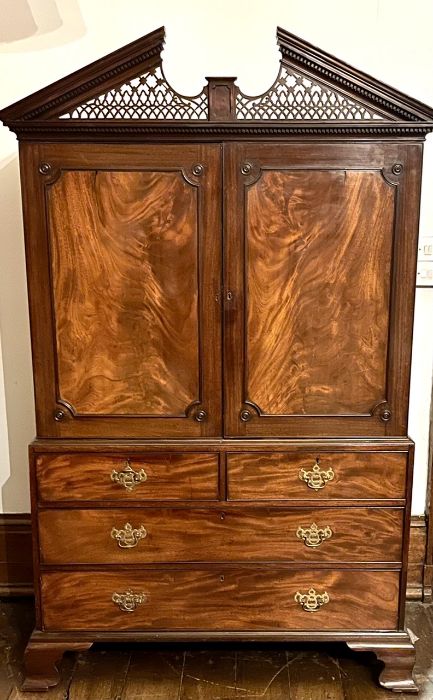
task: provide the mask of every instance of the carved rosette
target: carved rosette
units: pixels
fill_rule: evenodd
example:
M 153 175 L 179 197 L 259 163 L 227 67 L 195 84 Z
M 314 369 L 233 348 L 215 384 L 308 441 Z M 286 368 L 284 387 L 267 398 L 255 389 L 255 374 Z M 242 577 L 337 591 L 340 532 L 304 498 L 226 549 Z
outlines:
M 239 419 L 243 424 L 252 420 L 252 419 L 260 417 L 261 413 L 259 407 L 251 401 L 248 400 L 243 403 L 239 412 Z
M 194 420 L 199 423 L 205 422 L 208 418 L 208 414 L 206 410 L 202 405 L 200 401 L 193 401 L 187 408 L 185 412 L 186 416 Z
M 58 180 L 61 175 L 61 169 L 51 163 L 44 161 L 39 163 L 38 169 L 38 173 L 44 178 L 44 184 L 49 185 L 53 184 Z
M 377 416 L 381 420 L 386 423 L 392 418 L 392 414 L 391 409 L 387 401 L 383 400 L 374 406 L 371 412 L 371 416 Z

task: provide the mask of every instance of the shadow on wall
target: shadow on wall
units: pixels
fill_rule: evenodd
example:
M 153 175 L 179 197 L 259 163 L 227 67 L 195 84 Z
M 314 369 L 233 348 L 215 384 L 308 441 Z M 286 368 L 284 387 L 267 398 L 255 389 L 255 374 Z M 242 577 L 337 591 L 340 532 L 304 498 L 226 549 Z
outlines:
M 0 234 L 0 258 L 3 262 L 0 278 L 0 331 L 3 365 L 7 427 L 8 454 L 11 474 L 2 488 L 2 504 L 4 512 L 25 512 L 29 510 L 28 483 L 28 462 L 27 451 L 28 443 L 35 437 L 34 409 L 29 326 L 27 301 L 24 246 L 18 159 L 16 156 L 0 163 L 0 209 L 2 213 L 2 228 Z
M 45 49 L 64 44 L 77 39 L 85 34 L 85 27 L 77 0 L 12 0 L 0 0 L 0 52 L 25 52 L 27 48 L 31 50 Z M 32 42 L 25 41 L 32 37 Z

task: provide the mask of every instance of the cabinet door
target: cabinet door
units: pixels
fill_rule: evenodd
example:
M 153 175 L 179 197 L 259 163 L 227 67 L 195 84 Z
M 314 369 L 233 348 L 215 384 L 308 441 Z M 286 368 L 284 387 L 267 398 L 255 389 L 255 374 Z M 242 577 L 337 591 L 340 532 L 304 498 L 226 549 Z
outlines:
M 225 247 L 226 290 L 225 295 L 225 364 L 226 436 L 376 436 L 406 434 L 414 287 L 421 146 L 387 143 L 336 143 L 329 145 L 318 143 L 228 145 L 226 150 L 225 191 L 226 230 Z
M 23 146 L 22 158 L 26 197 L 25 207 L 34 354 L 38 433 L 43 436 L 81 437 L 85 436 L 132 437 L 205 436 L 221 434 L 220 260 L 221 240 L 221 155 L 219 145 L 163 145 L 65 145 Z

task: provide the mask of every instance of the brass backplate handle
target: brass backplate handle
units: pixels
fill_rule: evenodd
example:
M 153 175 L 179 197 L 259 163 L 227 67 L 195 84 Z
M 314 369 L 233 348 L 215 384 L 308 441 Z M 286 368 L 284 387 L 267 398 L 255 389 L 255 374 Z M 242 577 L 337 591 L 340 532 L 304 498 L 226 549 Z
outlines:
M 314 522 L 308 527 L 299 526 L 296 533 L 297 537 L 302 540 L 307 547 L 315 548 L 320 546 L 324 541 L 331 538 L 333 534 L 332 529 L 328 526 L 320 527 Z
M 118 529 L 113 527 L 111 531 L 111 537 L 116 540 L 119 547 L 122 548 L 132 548 L 136 546 L 140 540 L 145 538 L 147 535 L 147 531 L 143 525 L 134 529 L 130 523 L 126 523 L 123 529 Z
M 295 601 L 300 604 L 303 610 L 307 612 L 315 612 L 319 610 L 322 606 L 326 604 L 330 601 L 330 597 L 326 591 L 322 593 L 316 593 L 315 588 L 311 588 L 305 593 L 297 592 L 294 597 Z
M 147 475 L 143 468 L 137 472 L 131 467 L 130 460 L 127 458 L 124 468 L 119 472 L 114 469 L 111 474 L 111 480 L 116 483 L 124 487 L 128 491 L 132 491 L 137 485 L 146 481 L 147 479 Z
M 123 593 L 114 592 L 112 596 L 112 601 L 124 612 L 131 612 L 135 611 L 138 606 L 146 602 L 147 602 L 147 596 L 144 592 L 138 593 L 134 593 L 130 588 Z
M 305 482 L 309 488 L 317 491 L 325 487 L 328 482 L 334 479 L 335 474 L 332 468 L 326 469 L 321 469 L 318 459 L 310 471 L 302 467 L 299 472 L 299 479 Z

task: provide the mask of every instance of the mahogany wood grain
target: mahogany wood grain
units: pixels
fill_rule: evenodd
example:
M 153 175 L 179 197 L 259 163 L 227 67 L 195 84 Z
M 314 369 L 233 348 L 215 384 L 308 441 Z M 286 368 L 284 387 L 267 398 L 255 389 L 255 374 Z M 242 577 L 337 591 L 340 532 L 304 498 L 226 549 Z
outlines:
M 126 451 L 124 455 L 116 455 L 100 453 L 64 454 L 53 454 L 41 455 L 36 458 L 36 465 L 38 496 L 41 502 L 60 501 L 74 501 L 81 502 L 107 499 L 114 501 L 118 500 L 124 502 L 149 500 L 210 499 L 218 499 L 218 454 L 176 452 L 163 454 L 148 454 L 130 455 Z M 112 471 L 122 472 L 128 462 L 135 473 L 144 469 L 147 478 L 130 490 L 111 480 Z
M 395 571 L 317 570 L 299 571 L 251 569 L 226 570 L 219 568 L 213 571 L 186 571 L 182 570 L 114 573 L 108 572 L 55 572 L 43 574 L 41 582 L 45 630 L 141 630 L 151 629 L 195 630 L 273 630 L 392 630 L 396 627 L 398 602 L 399 573 Z M 313 586 L 317 592 L 327 592 L 331 600 L 315 612 L 306 612 L 295 600 L 296 592 L 307 592 Z M 146 595 L 148 600 L 129 613 L 122 612 L 112 600 L 113 592 L 123 593 L 128 589 Z
M 41 560 L 42 564 L 131 564 L 156 562 L 283 561 L 308 562 L 380 562 L 397 563 L 401 561 L 402 543 L 403 509 L 389 508 L 319 508 L 315 509 L 241 508 L 226 509 L 180 508 L 167 508 L 63 510 L 50 509 L 39 511 L 39 529 Z M 129 549 L 119 547 L 117 541 L 111 537 L 112 528 L 123 529 L 127 522 L 137 529 L 143 526 L 148 534 Z M 309 528 L 315 522 L 321 529 L 329 525 L 333 535 L 316 547 L 308 547 L 297 535 L 298 527 Z
M 226 284 L 232 295 L 225 305 L 225 436 L 230 437 L 312 437 L 316 436 L 365 437 L 406 434 L 410 359 L 407 354 L 412 330 L 418 216 L 413 207 L 419 196 L 421 150 L 416 143 L 335 143 L 227 144 L 225 148 L 225 252 Z
M 200 700 L 206 697 L 206 689 L 211 698 L 225 690 L 221 686 L 232 685 L 234 675 L 238 694 L 242 697 L 249 692 L 266 700 L 288 700 L 290 675 L 290 700 L 311 700 L 311 693 L 322 700 L 321 691 L 332 694 L 331 674 L 337 687 L 340 669 L 344 688 L 337 700 L 389 700 L 397 697 L 388 690 L 378 688 L 375 683 L 376 669 L 372 662 L 372 654 L 352 652 L 341 643 L 323 643 L 323 638 L 332 639 L 333 632 L 322 633 L 322 646 L 313 643 L 319 633 L 294 633 L 289 647 L 287 643 L 290 635 L 279 645 L 264 643 L 264 633 L 256 633 L 261 643 L 244 645 L 235 634 L 231 643 L 224 645 L 203 642 L 195 645 L 191 631 L 189 641 L 186 633 L 178 633 L 187 643 L 169 647 L 159 644 L 134 645 L 122 695 L 122 700 L 137 700 L 144 695 L 156 700 L 178 700 L 180 685 L 192 693 L 201 693 Z M 32 602 L 28 599 L 1 602 L 2 619 L 9 617 L 12 623 L 9 628 L 3 630 L 5 645 L 5 658 L 18 660 L 15 666 L 0 665 L 0 680 L 3 670 L 10 680 L 1 700 L 38 700 L 36 694 L 25 695 L 16 686 L 9 697 L 8 687 L 21 684 L 21 637 L 28 638 L 28 629 L 22 625 L 23 619 L 31 614 Z M 433 685 L 430 679 L 433 611 L 429 605 L 409 604 L 407 609 L 409 626 L 417 636 L 415 677 L 420 689 L 420 697 L 433 698 Z M 109 647 L 99 645 L 88 653 L 81 654 L 75 669 L 74 655 L 69 655 L 60 666 L 61 684 L 49 694 L 56 700 L 65 700 L 71 679 L 84 679 L 83 664 L 89 670 L 95 668 L 94 657 L 104 655 L 110 658 Z M 409 640 L 407 635 L 392 633 L 374 633 L 365 638 L 365 645 L 375 643 L 379 657 L 386 647 L 389 653 L 393 647 L 398 655 Z M 112 674 L 109 667 L 99 662 L 96 670 L 100 678 L 108 684 Z M 122 632 L 116 637 L 131 641 L 145 638 L 146 633 L 135 633 Z M 60 637 L 59 633 L 38 633 L 45 641 Z M 113 632 L 96 635 L 100 641 L 113 637 Z M 70 639 L 80 637 L 84 638 L 86 634 L 69 632 L 66 636 Z M 235 670 L 223 661 L 234 657 Z M 187 674 L 198 678 L 195 688 L 191 678 L 186 679 Z M 347 641 L 355 641 L 355 635 L 346 633 Z M 90 672 L 88 690 L 93 690 Z M 308 644 L 300 642 L 300 637 L 310 640 Z M 182 663 L 186 647 L 187 663 Z M 357 633 L 359 642 L 362 635 Z
M 265 414 L 368 414 L 378 402 L 385 399 L 391 262 L 395 191 L 377 171 L 325 170 L 292 170 L 266 170 L 246 193 L 247 299 L 247 396 Z
M 320 451 L 301 454 L 295 454 L 288 452 L 270 452 L 228 453 L 227 461 L 228 500 L 269 500 L 301 498 L 313 498 L 319 501 L 335 498 L 342 499 L 405 498 L 407 454 L 386 452 L 380 453 L 359 452 L 347 453 L 330 453 Z M 331 468 L 334 475 L 323 488 L 316 490 L 309 487 L 305 481 L 299 478 L 302 468 L 308 472 L 317 464 L 325 473 Z
M 309 121 L 235 120 L 237 88 L 232 78 L 210 79 L 204 94 L 210 104 L 206 120 L 178 120 L 88 119 L 58 119 L 67 110 L 160 64 L 164 33 L 160 30 L 1 112 L 19 134 L 38 437 L 52 442 L 36 467 L 32 448 L 32 501 L 37 619 L 26 657 L 30 687 L 44 689 L 56 681 L 55 663 L 63 650 L 103 640 L 341 640 L 378 653 L 387 665 L 381 681 L 386 688 L 412 691 L 413 643 L 403 631 L 413 451 L 406 437 L 423 137 L 430 130 L 433 111 L 279 29 L 282 65 L 305 69 L 383 117 L 371 123 L 356 120 Z M 107 466 L 122 464 L 126 454 L 133 464 L 146 464 L 149 481 L 130 494 L 105 481 Z M 323 467 L 332 455 L 335 474 L 324 490 L 315 493 L 296 477 L 303 459 L 319 456 Z M 71 699 L 123 693 L 128 662 L 119 665 L 119 683 L 100 685 L 97 672 L 69 690 Z M 146 537 L 128 551 L 120 549 L 109 533 L 129 522 L 147 529 Z M 332 528 L 332 537 L 315 549 L 308 549 L 295 534 L 299 525 L 306 528 L 314 523 Z M 313 587 L 331 598 L 317 613 L 305 612 L 295 601 L 295 593 Z M 122 612 L 111 597 L 132 588 L 148 597 L 133 613 Z M 227 694 L 238 696 L 237 678 Z M 318 689 L 333 693 L 325 678 Z M 183 666 L 177 695 L 182 698 Z M 388 436 L 397 438 L 388 453 Z M 228 497 L 249 503 L 226 503 Z
M 47 192 L 52 269 L 59 395 L 79 415 L 183 415 L 190 404 L 199 398 L 198 245 L 198 195 L 196 186 L 186 181 L 181 172 L 94 170 L 65 170 Z
M 43 144 L 21 148 L 23 182 L 29 196 L 25 195 L 27 251 L 38 435 L 50 437 L 198 437 L 221 434 L 221 334 L 220 311 L 221 264 L 220 145 L 119 146 L 107 143 L 105 147 Z M 205 411 L 201 420 L 195 420 L 199 410 Z

